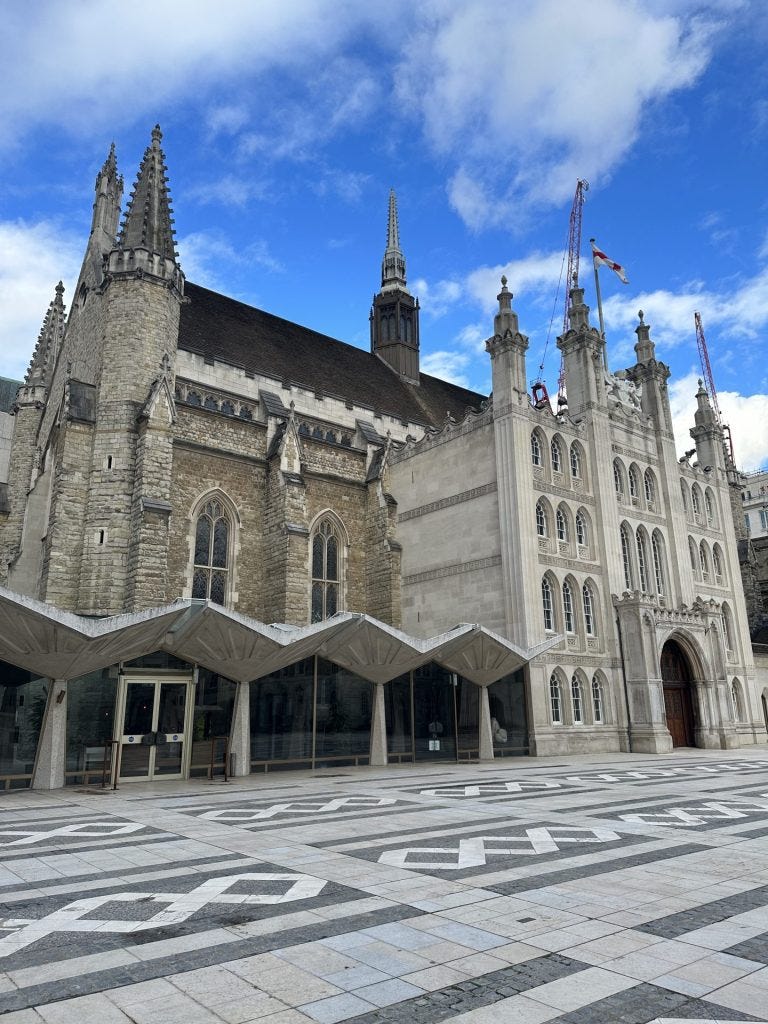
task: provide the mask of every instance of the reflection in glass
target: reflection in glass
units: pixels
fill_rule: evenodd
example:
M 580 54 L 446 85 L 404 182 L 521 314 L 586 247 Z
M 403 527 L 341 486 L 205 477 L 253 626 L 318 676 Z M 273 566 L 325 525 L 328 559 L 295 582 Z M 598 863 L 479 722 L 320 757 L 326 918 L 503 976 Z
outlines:
M 32 774 L 44 714 L 48 688 L 48 680 L 6 663 L 0 661 L 0 775 L 20 776 Z M 24 788 L 30 785 L 30 779 L 19 779 L 17 783 L 11 782 L 11 788 Z
M 522 670 L 506 676 L 489 686 L 489 700 L 494 749 L 495 756 L 525 755 L 529 754 L 526 701 L 524 675 Z
M 475 757 L 479 755 L 479 687 L 470 681 L 459 676 L 456 690 L 457 706 L 457 727 L 459 752 L 462 757 Z
M 410 673 L 393 680 L 384 686 L 387 739 L 387 747 L 389 755 L 407 754 L 412 757 L 413 751 L 411 713 L 411 692 Z
M 113 736 L 115 706 L 117 685 L 117 669 L 106 668 L 69 681 L 67 700 L 67 741 L 66 772 L 83 771 L 98 773 L 104 771 L 105 757 L 108 771 L 110 763 L 110 751 L 105 748 Z M 82 776 L 67 775 L 66 784 L 79 784 L 86 781 Z
M 310 760 L 312 755 L 313 694 L 314 684 L 314 658 L 309 658 L 251 683 L 250 701 L 251 761 L 295 761 Z
M 182 734 L 184 730 L 185 708 L 187 687 L 185 683 L 162 683 L 160 687 L 157 731 L 162 734 Z
M 450 672 L 434 663 L 413 671 L 415 755 L 416 760 L 456 760 L 456 749 L 454 693 Z
M 155 687 L 153 683 L 128 683 L 127 690 L 123 734 L 127 736 L 132 735 L 139 737 L 152 731 L 153 708 Z
M 370 737 L 373 684 L 357 676 L 350 671 L 318 658 L 316 733 L 316 758 L 330 757 L 339 758 L 351 755 L 368 755 L 370 747 Z

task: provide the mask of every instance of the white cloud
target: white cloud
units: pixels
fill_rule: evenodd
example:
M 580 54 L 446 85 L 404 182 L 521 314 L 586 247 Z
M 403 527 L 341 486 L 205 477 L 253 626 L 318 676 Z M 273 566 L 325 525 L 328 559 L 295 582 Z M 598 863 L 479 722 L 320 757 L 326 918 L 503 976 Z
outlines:
M 736 464 L 745 470 L 756 469 L 768 465 L 768 395 L 763 394 L 745 395 L 731 391 L 718 392 L 718 401 L 723 422 L 730 427 Z M 676 444 L 679 455 L 695 446 L 690 434 L 697 406 L 696 397 L 699 374 L 693 371 L 671 383 L 669 394 Z
M 0 222 L 0 307 L 4 311 L 0 323 L 0 375 L 21 379 L 25 374 L 47 308 L 53 298 L 56 283 L 62 278 L 66 287 L 65 302 L 73 287 L 80 269 L 84 248 L 84 238 L 62 229 L 52 221 L 44 220 L 33 223 L 18 221 Z
M 466 372 L 472 359 L 469 354 L 457 351 L 439 350 L 423 356 L 420 361 L 420 368 L 422 372 L 444 379 L 462 387 L 469 388 L 469 379 Z
M 412 33 L 399 68 L 398 85 L 402 103 L 420 114 L 428 141 L 439 154 L 457 157 L 458 165 L 448 186 L 451 203 L 470 227 L 479 228 L 492 223 L 514 223 L 522 205 L 560 203 L 571 195 L 577 176 L 603 183 L 637 140 L 648 106 L 695 82 L 709 60 L 714 25 L 695 13 L 707 3 L 678 3 L 679 17 L 654 13 L 636 0 L 595 0 L 588 4 L 575 4 L 570 0 L 518 0 L 500 8 L 496 0 L 428 4 L 420 26 Z
M 231 282 L 227 283 L 227 274 L 234 267 L 259 266 L 271 272 L 282 272 L 285 268 L 270 252 L 265 240 L 256 240 L 244 249 L 236 248 L 222 231 L 215 230 L 190 233 L 177 241 L 181 265 L 187 279 L 211 289 L 231 293 Z
M 257 180 L 250 176 L 246 177 L 239 177 L 233 174 L 227 174 L 218 179 L 191 186 L 186 189 L 184 195 L 184 201 L 196 201 L 202 205 L 213 203 L 219 203 L 225 206 L 245 207 L 251 199 L 262 199 L 270 193 L 270 186 L 268 182 Z
M 654 340 L 668 346 L 694 339 L 694 312 L 699 310 L 705 327 L 727 327 L 730 336 L 753 340 L 768 324 L 768 266 L 759 270 L 745 282 L 729 282 L 727 289 L 720 293 L 705 289 L 701 282 L 692 282 L 678 292 L 662 289 L 626 297 L 624 292 L 612 295 L 602 304 L 607 328 L 627 330 L 636 326 L 638 309 L 643 309 L 646 321 L 652 324 Z

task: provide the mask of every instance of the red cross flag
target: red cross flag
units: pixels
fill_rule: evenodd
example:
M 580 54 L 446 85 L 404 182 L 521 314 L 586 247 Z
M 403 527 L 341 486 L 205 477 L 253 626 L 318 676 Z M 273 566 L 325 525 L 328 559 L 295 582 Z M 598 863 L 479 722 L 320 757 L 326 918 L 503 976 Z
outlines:
M 596 247 L 595 242 L 591 240 L 591 244 L 593 255 L 594 264 L 595 268 L 604 265 L 608 267 L 615 272 L 624 285 L 629 283 L 624 267 L 618 263 L 612 260 L 602 251 Z

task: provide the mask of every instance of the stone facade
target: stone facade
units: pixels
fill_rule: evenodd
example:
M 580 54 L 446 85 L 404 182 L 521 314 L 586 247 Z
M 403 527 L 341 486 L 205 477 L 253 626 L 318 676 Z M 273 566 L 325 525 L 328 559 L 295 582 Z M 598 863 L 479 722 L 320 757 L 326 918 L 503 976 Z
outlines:
M 392 195 L 381 290 L 373 299 L 370 355 L 186 282 L 175 253 L 160 131 L 155 129 L 118 233 L 122 183 L 112 151 L 97 179 L 92 229 L 69 316 L 58 286 L 16 403 L 5 509 L 0 508 L 0 583 L 86 617 L 135 612 L 189 598 L 207 599 L 256 620 L 304 626 L 342 611 L 361 612 L 425 639 L 467 622 L 479 623 L 526 651 L 554 647 L 533 657 L 525 672 L 527 749 L 539 754 L 601 750 L 669 751 L 674 744 L 727 747 L 756 741 L 765 731 L 753 664 L 732 507 L 738 475 L 730 464 L 706 393 L 700 389 L 695 424 L 696 461 L 676 458 L 667 391 L 668 368 L 657 360 L 648 325 L 638 323 L 635 365 L 611 374 L 581 289 L 571 292 L 570 328 L 558 342 L 565 364 L 568 406 L 530 401 L 526 363 L 527 346 L 504 279 L 489 349 L 494 393 L 489 399 L 419 373 L 418 302 L 408 293 Z M 493 756 L 492 721 L 487 691 L 482 691 L 481 750 Z M 376 758 L 382 758 L 384 695 L 377 684 Z M 690 705 L 689 721 L 670 722 L 679 695 Z M 243 732 L 248 700 L 239 693 L 237 728 Z

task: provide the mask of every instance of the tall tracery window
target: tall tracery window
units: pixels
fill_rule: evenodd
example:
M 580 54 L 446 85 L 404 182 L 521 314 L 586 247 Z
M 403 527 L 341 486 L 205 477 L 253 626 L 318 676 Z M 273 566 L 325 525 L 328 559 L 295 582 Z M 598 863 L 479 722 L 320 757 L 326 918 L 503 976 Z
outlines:
M 570 460 L 571 476 L 575 479 L 581 478 L 582 474 L 581 455 L 579 449 L 575 443 L 573 443 L 570 448 Z
M 311 622 L 318 622 L 333 616 L 341 608 L 341 545 L 338 531 L 334 523 L 326 517 L 317 526 L 313 534 L 311 544 Z
M 602 690 L 599 679 L 596 674 L 592 680 L 592 692 L 593 714 L 593 719 L 596 724 L 600 724 L 604 722 L 603 701 Z
M 658 534 L 654 533 L 652 539 L 652 551 L 657 595 L 663 596 L 665 592 L 665 585 L 663 553 L 662 545 Z
M 541 584 L 542 600 L 542 605 L 544 625 L 545 630 L 550 631 L 554 629 L 553 605 L 552 594 L 552 587 L 548 577 L 544 576 Z
M 558 508 L 556 514 L 556 528 L 558 540 L 564 542 L 568 542 L 568 528 L 567 519 L 564 511 L 560 508 Z
M 629 469 L 628 475 L 629 479 L 629 494 L 632 499 L 637 499 L 639 496 L 639 481 L 637 468 L 633 465 Z
M 195 543 L 192 594 L 193 598 L 207 599 L 214 603 L 221 605 L 225 605 L 228 592 L 231 524 L 229 516 L 222 502 L 214 498 L 207 502 L 198 516 L 195 531 Z
M 562 593 L 564 617 L 564 625 L 566 632 L 571 633 L 575 632 L 575 622 L 574 611 L 573 594 L 571 586 L 569 582 L 565 581 L 562 586 Z
M 562 707 L 560 683 L 557 675 L 553 673 L 550 678 L 549 689 L 550 687 L 550 702 L 552 723 L 562 723 Z
M 724 578 L 722 558 L 718 545 L 714 545 L 712 553 L 713 571 L 716 583 L 721 586 L 724 582 Z
M 691 502 L 694 518 L 697 523 L 701 521 L 701 511 L 699 493 L 695 484 L 691 491 Z
M 577 543 L 582 546 L 586 546 L 588 543 L 588 536 L 586 519 L 583 512 L 579 511 L 576 515 L 575 519 L 576 535 Z
M 596 629 L 594 599 L 593 593 L 589 583 L 585 583 L 582 589 L 582 593 L 585 624 L 585 631 L 588 637 L 596 635 Z
M 531 457 L 533 466 L 538 467 L 542 466 L 542 453 L 540 440 L 538 434 L 534 431 L 531 435 L 530 443 L 531 447 Z
M 654 477 L 650 470 L 646 470 L 644 476 L 644 487 L 646 501 L 650 507 L 655 503 L 656 491 Z
M 551 461 L 553 473 L 562 473 L 562 454 L 560 444 L 557 438 L 553 438 L 551 442 Z
M 547 537 L 547 523 L 546 514 L 543 506 L 541 502 L 537 502 L 536 507 L 536 519 L 537 535 L 540 537 Z
M 583 703 L 581 683 L 577 675 L 573 674 L 571 681 L 571 691 L 573 714 L 573 720 L 574 724 L 583 724 Z
M 639 529 L 636 538 L 636 542 L 638 562 L 638 568 L 640 588 L 643 593 L 649 592 L 647 547 L 645 537 L 642 531 Z
M 624 580 L 626 589 L 630 591 L 634 589 L 633 572 L 631 552 L 629 535 L 629 531 L 626 525 L 622 525 L 620 529 L 620 536 L 622 556 Z
M 712 498 L 710 493 L 708 490 L 705 494 L 705 511 L 707 523 L 711 527 L 714 523 L 714 508 Z

